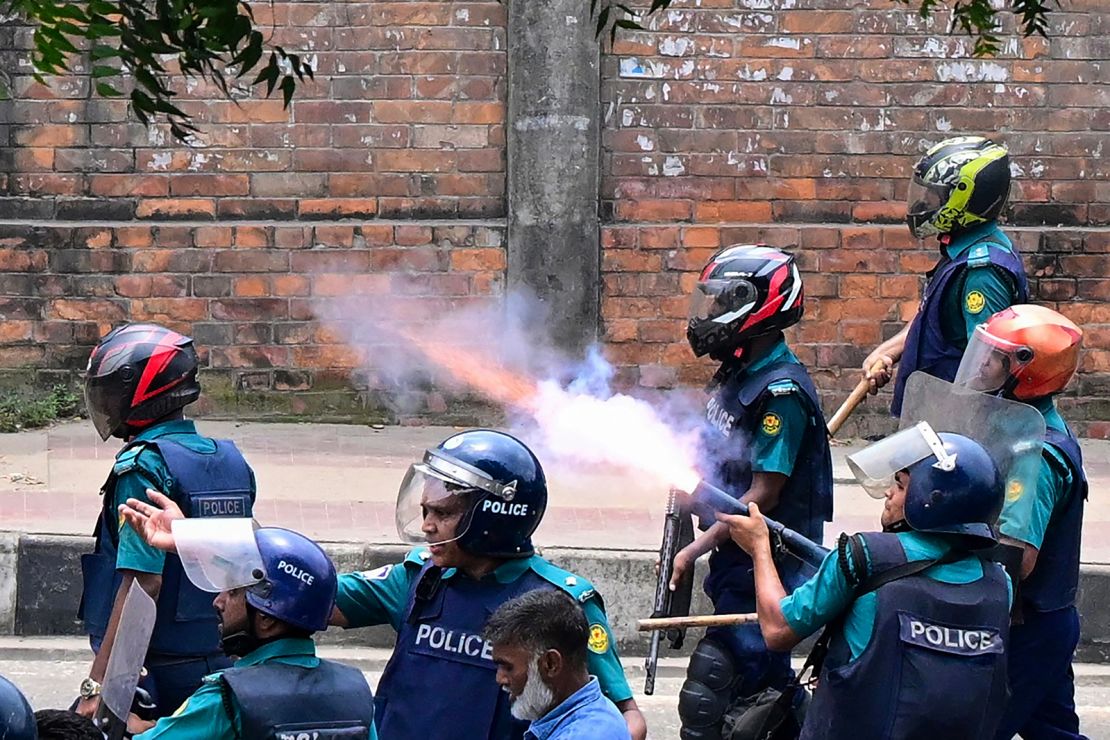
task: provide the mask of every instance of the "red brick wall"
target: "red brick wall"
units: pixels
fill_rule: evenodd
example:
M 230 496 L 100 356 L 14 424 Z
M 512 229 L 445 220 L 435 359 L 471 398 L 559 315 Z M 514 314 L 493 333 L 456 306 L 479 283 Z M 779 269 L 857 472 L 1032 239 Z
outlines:
M 701 383 L 712 373 L 709 361 L 695 361 L 684 340 L 686 298 L 698 271 L 715 249 L 730 243 L 764 241 L 797 252 L 806 279 L 807 314 L 790 338 L 800 357 L 810 365 L 831 409 L 846 395 L 866 354 L 915 310 L 923 274 L 936 259 L 935 246 L 914 241 L 902 223 L 910 167 L 927 145 L 961 132 L 992 135 L 1010 146 L 1017 176 L 1006 219 L 1027 263 L 1037 300 L 1058 308 L 1085 325 L 1088 347 L 1067 413 L 1093 434 L 1110 434 L 1110 305 L 1109 168 L 1101 152 L 1110 141 L 1110 92 L 1103 66 L 1109 52 L 1110 12 L 1100 0 L 1077 0 L 1052 13 L 1051 40 L 1006 38 L 998 59 L 970 60 L 968 39 L 947 36 L 945 14 L 927 22 L 898 6 L 831 0 L 703 0 L 678 4 L 651 23 L 651 31 L 623 36 L 603 62 L 603 153 L 604 335 L 626 383 L 659 388 Z M 865 419 L 857 431 L 873 432 L 878 421 Z M 870 403 L 879 416 L 884 404 Z

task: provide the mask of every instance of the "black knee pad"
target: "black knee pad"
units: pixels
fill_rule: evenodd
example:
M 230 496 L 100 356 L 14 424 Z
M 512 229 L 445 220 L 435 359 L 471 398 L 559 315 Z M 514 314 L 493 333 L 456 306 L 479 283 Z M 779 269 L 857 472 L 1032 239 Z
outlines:
M 718 740 L 720 736 L 720 722 L 730 704 L 736 679 L 736 669 L 731 655 L 718 643 L 703 638 L 692 653 L 687 672 L 687 679 L 680 690 L 678 709 L 682 725 L 682 740 Z
M 721 644 L 709 639 L 702 639 L 695 648 L 691 656 L 687 671 L 687 679 L 700 682 L 715 692 L 730 692 L 737 678 L 737 670 L 732 656 Z

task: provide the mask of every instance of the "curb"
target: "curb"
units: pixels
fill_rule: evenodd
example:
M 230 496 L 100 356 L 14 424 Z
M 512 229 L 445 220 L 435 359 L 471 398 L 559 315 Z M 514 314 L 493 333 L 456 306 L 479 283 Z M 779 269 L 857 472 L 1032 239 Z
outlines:
M 81 624 L 75 619 L 81 591 L 80 555 L 93 550 L 92 537 L 27 534 L 0 532 L 0 634 L 25 637 L 81 635 Z M 627 656 L 645 655 L 648 644 L 647 634 L 636 632 L 636 621 L 651 613 L 655 586 L 654 567 L 656 552 L 579 550 L 567 548 L 545 548 L 542 554 L 554 563 L 591 581 L 604 597 L 607 612 L 619 649 Z M 1089 663 L 1110 663 L 1110 566 L 1084 565 L 1081 571 L 1079 602 L 1082 632 L 1076 659 Z M 362 545 L 354 543 L 321 543 L 342 573 L 369 570 L 401 560 L 409 548 L 390 545 Z M 322 645 L 343 648 L 393 648 L 396 633 L 387 626 L 350 630 L 331 630 L 318 638 Z M 700 589 L 695 589 L 692 613 L 711 613 L 710 604 Z M 36 649 L 11 642 L 11 638 L 0 638 L 0 652 L 6 655 Z M 697 641 L 689 638 L 680 654 L 664 650 L 663 655 L 669 657 L 686 654 Z M 699 562 L 695 576 L 700 584 L 705 560 Z

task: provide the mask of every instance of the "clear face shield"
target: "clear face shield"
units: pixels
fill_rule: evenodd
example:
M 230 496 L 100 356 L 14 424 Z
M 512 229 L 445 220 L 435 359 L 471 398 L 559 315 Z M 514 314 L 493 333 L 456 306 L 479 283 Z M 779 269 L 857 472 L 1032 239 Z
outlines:
M 254 533 L 256 526 L 251 518 L 186 518 L 174 520 L 171 524 L 177 552 L 187 576 L 193 584 L 202 590 L 217 593 L 255 584 L 264 580 L 266 576 L 262 556 L 258 548 Z
M 495 480 L 486 473 L 452 457 L 441 449 L 426 450 L 423 462 L 411 465 L 399 489 L 396 511 L 396 524 L 399 537 L 404 542 L 412 544 L 442 544 L 458 540 L 465 535 L 470 522 L 467 514 L 482 501 L 492 496 L 504 501 L 511 501 L 515 493 L 515 481 L 506 485 Z M 431 531 L 425 533 L 425 519 Z
M 689 312 L 690 321 L 711 321 L 721 324 L 726 324 L 744 316 L 754 308 L 758 299 L 758 292 L 751 282 L 741 279 L 709 279 L 698 283 L 692 294 Z
M 847 463 L 851 471 L 866 491 L 874 498 L 881 499 L 893 483 L 896 473 L 930 457 L 935 460 L 934 466 L 950 471 L 955 466 L 955 458 L 947 454 L 937 433 L 928 422 L 921 422 L 911 427 L 903 430 L 881 440 L 848 457 Z
M 985 393 L 995 393 L 1005 390 L 1008 383 L 1018 375 L 1021 370 L 1033 360 L 1034 354 L 1032 348 L 1003 340 L 988 333 L 984 326 L 980 325 L 975 329 L 962 358 L 954 380 L 954 385 Z
M 919 178 L 915 176 L 909 185 L 907 200 L 907 212 L 910 217 L 921 217 L 934 213 L 947 202 L 950 191 L 950 187 L 926 183 Z

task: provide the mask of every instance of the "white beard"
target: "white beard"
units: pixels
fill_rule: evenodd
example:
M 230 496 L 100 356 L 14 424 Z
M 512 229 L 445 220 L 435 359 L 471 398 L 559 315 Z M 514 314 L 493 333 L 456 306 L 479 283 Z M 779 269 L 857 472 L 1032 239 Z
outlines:
M 527 680 L 521 694 L 513 700 L 510 708 L 512 716 L 522 720 L 533 721 L 543 716 L 549 711 L 554 700 L 554 693 L 543 681 L 539 674 L 538 660 L 530 662 Z

